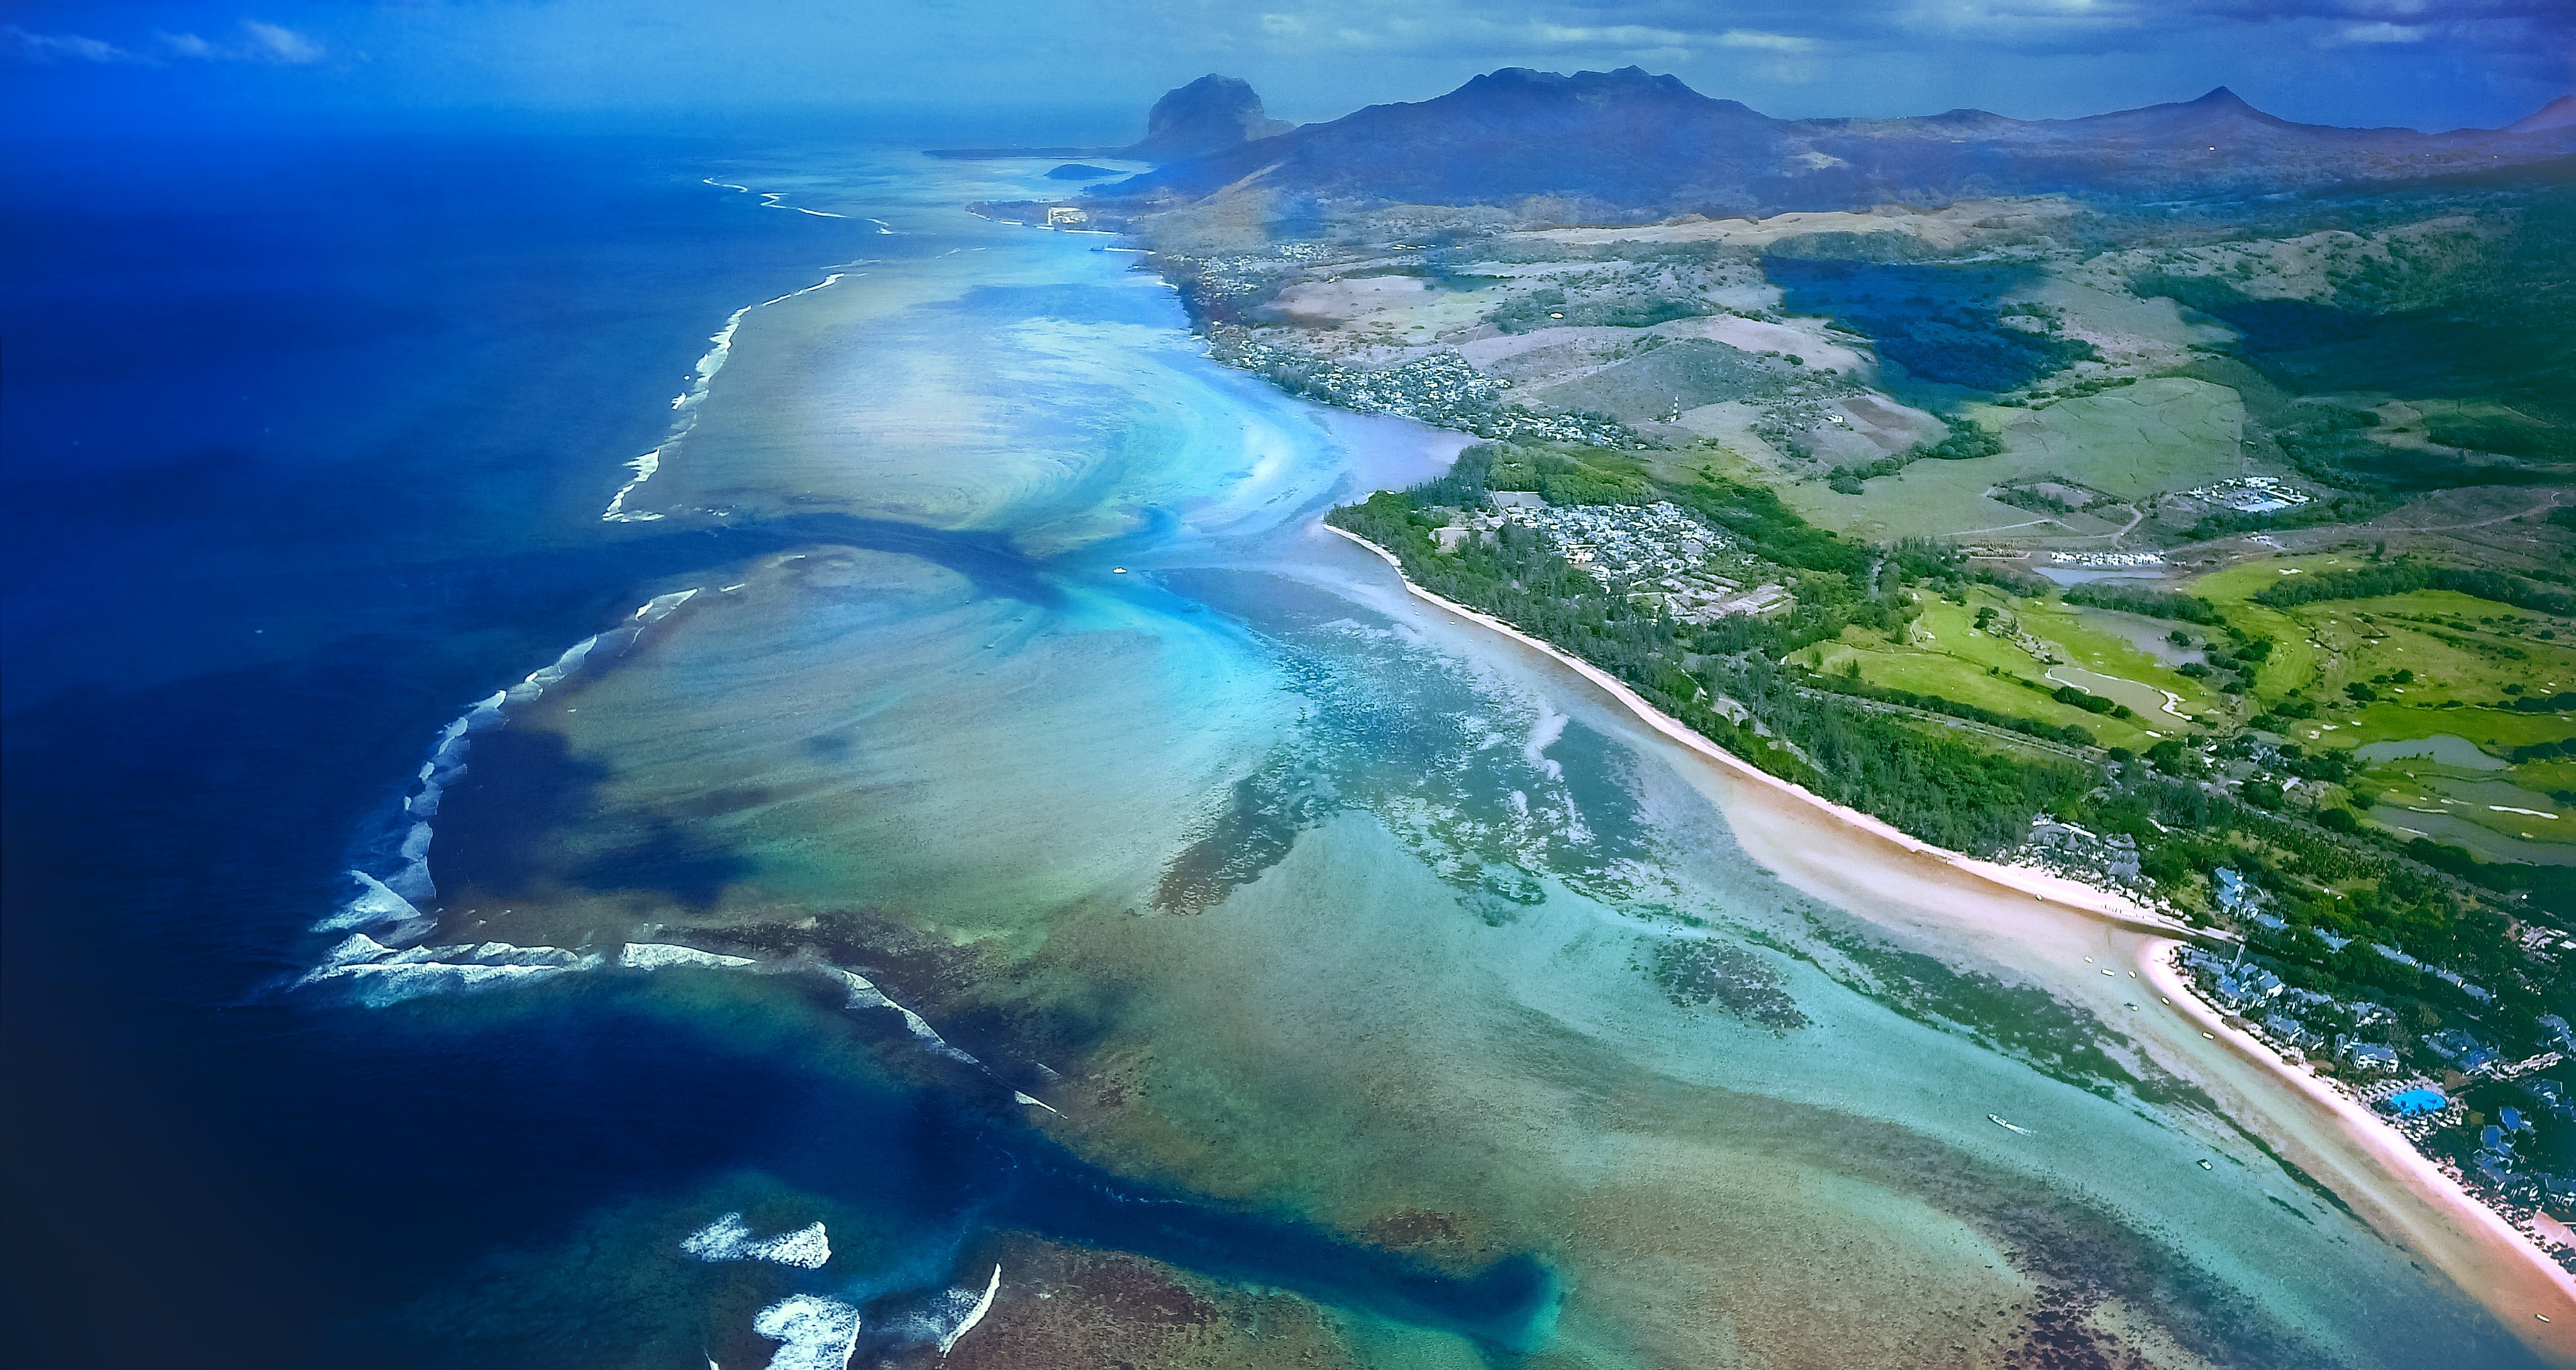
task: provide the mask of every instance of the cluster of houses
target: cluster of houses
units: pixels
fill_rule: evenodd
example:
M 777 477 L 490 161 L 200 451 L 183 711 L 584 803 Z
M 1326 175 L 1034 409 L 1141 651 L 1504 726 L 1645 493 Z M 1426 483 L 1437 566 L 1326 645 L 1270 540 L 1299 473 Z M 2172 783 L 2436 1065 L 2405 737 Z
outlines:
M 2410 1066 L 2397 1047 L 2384 1040 L 2395 1018 L 2389 1009 L 2366 1000 L 2350 1003 L 2287 984 L 2257 963 L 2187 947 L 2178 953 L 2179 963 L 2208 1000 L 2233 1015 L 2245 1028 L 2295 1060 L 2304 1055 L 2328 1056 L 2376 1079 L 2352 1092 L 2428 1153 L 2461 1157 L 2460 1176 L 2509 1219 L 2524 1224 L 2539 1207 L 2576 1204 L 2576 1177 L 2536 1167 L 2523 1154 L 2543 1121 L 2576 1127 L 2576 1104 L 2562 1080 L 2541 1074 L 2567 1059 L 2558 1049 L 2513 1061 L 2470 1029 L 2446 1026 L 2419 1039 L 2424 1052 L 2437 1059 L 2444 1084 Z M 2462 1089 L 2487 1082 L 2516 1085 L 2527 1102 L 2500 1106 L 2486 1093 L 2479 1111 L 2461 1097 Z M 2550 1014 L 2543 1024 L 2565 1047 L 2576 1048 L 2563 1018 Z M 2576 1271 L 2576 1248 L 2550 1247 L 2553 1256 Z M 2328 1032 L 2313 1024 L 2326 1019 L 2343 1021 L 2351 1030 Z M 2252 921 L 2279 923 L 2254 910 Z M 2253 911 L 2250 889 L 2240 907 Z
M 2156 567 L 2166 564 L 2161 554 L 2150 552 L 2102 552 L 2058 551 L 2051 554 L 2051 563 L 2088 569 L 2135 569 Z
M 1643 505 L 1598 504 L 1550 505 L 1538 493 L 1497 491 L 1490 494 L 1491 510 L 1459 512 L 1434 535 L 1443 551 L 1453 551 L 1470 538 L 1491 538 L 1506 523 L 1532 528 L 1570 564 L 1613 590 L 1658 601 L 1678 621 L 1703 624 L 1734 614 L 1767 614 L 1791 606 L 1794 597 L 1778 582 L 1766 581 L 1748 587 L 1742 579 L 1721 573 L 1710 558 L 1730 544 L 1726 536 L 1667 500 Z
M 1501 401 L 1511 382 L 1483 374 L 1454 352 L 1435 352 L 1384 368 L 1357 367 L 1265 342 L 1243 330 L 1211 329 L 1211 356 L 1230 366 L 1264 372 L 1284 388 L 1312 400 L 1362 412 L 1396 415 L 1490 439 L 1565 442 L 1625 450 L 1642 446 L 1627 428 L 1606 416 L 1576 413 L 1551 414 L 1513 407 Z
M 2108 883 L 2133 892 L 2133 896 L 2153 903 L 2155 899 L 2153 884 L 2142 877 L 2137 840 L 2126 834 L 2101 835 L 2075 824 L 2059 821 L 2043 813 L 2034 818 L 2031 834 L 2005 858 L 2014 864 L 2030 866 L 2088 883 Z
M 2284 481 L 2266 475 L 2250 475 L 2220 481 L 2210 485 L 2183 492 L 2182 498 L 2241 513 L 2256 514 L 2275 512 L 2311 502 L 2312 495 Z

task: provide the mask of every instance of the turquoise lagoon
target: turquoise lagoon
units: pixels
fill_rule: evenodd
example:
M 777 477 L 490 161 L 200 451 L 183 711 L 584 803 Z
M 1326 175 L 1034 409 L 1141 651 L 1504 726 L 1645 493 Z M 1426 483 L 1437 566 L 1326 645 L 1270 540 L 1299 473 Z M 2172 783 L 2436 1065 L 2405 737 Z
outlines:
M 563 973 L 417 975 L 380 1012 L 448 1016 L 504 1036 L 523 1014 L 634 1013 L 798 1065 L 811 1116 L 794 1156 L 630 1203 L 425 1296 L 405 1316 L 437 1327 L 542 1296 L 582 1307 L 588 1335 L 685 1356 L 688 1333 L 725 1366 L 841 1354 L 993 1364 L 1857 1366 L 2005 1364 L 2330 1365 L 2520 1363 L 2521 1351 L 2466 1298 L 2321 1197 L 2100 1023 L 1969 959 L 1899 952 L 1863 916 L 1804 899 L 1742 853 L 1679 756 L 1558 667 L 1407 598 L 1384 563 L 1315 527 L 1331 504 L 1435 473 L 1465 440 L 1391 419 L 1317 410 L 1205 359 L 1172 293 L 1116 239 L 974 218 L 965 203 L 1042 194 L 1046 165 L 859 155 L 714 167 L 708 179 L 871 226 L 803 292 L 752 305 L 618 514 L 645 532 L 769 530 L 741 560 L 644 587 L 670 610 L 484 726 L 432 824 L 428 944 Z M 682 1244 L 727 1211 L 763 1235 L 825 1228 L 829 1259 L 698 1261 Z M 600 471 L 602 511 L 635 472 Z

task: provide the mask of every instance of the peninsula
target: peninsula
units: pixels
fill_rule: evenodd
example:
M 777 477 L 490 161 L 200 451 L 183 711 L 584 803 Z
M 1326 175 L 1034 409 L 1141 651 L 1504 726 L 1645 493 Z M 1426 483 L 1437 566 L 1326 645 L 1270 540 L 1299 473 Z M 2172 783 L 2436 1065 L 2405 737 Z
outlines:
M 2576 1107 L 2567 1009 L 2576 999 L 2576 408 L 2576 193 L 2565 124 L 2437 135 L 2287 124 L 2222 91 L 2175 105 L 2033 124 L 1965 110 L 1924 119 L 1779 121 L 1633 69 L 1609 73 L 1494 72 L 1447 95 L 1176 158 L 1067 202 L 1147 245 L 1216 356 L 1319 403 L 1411 417 L 1481 438 L 1445 477 L 1335 509 L 1328 525 L 1396 565 L 1413 594 L 1546 654 L 1702 762 L 1746 846 L 1803 889 L 1950 933 L 2121 1028 L 2184 1076 L 2205 1081 L 2391 1239 L 2428 1254 L 2550 1355 L 2576 1357 Z M 2069 973 L 2094 944 L 2159 988 L 2155 1013 Z

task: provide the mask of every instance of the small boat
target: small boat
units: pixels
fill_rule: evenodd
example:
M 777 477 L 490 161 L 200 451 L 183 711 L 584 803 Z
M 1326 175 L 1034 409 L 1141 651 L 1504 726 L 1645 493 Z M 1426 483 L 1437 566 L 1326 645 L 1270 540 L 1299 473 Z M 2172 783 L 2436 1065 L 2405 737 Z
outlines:
M 2033 1135 L 2031 1130 L 2012 1123 L 1998 1115 L 1990 1113 L 1986 1115 L 1989 1121 L 2011 1132 L 2022 1135 Z
M 2214 1167 L 2211 1161 L 2207 1159 L 2202 1159 L 2197 1162 L 2203 1170 L 2213 1170 Z

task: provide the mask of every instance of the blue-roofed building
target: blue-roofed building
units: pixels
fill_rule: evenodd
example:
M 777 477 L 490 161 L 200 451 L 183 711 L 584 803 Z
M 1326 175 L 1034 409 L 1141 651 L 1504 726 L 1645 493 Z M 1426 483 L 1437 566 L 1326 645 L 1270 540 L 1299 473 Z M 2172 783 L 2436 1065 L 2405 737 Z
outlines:
M 2216 901 L 2221 910 L 2233 914 L 2241 912 L 2254 901 L 2256 890 L 2242 874 L 2230 868 L 2218 867 L 2212 872 L 2213 890 Z M 2275 919 L 2269 926 L 2279 926 Z
M 2439 1113 L 2448 1106 L 2449 1101 L 2442 1093 L 2429 1087 L 2417 1087 L 2397 1093 L 2385 1101 L 2390 1111 L 2401 1116 L 2418 1116 Z
M 2557 1040 L 2562 1049 L 2570 1053 L 2576 1053 L 2576 1029 L 2572 1029 L 2567 1019 L 2559 1014 L 2542 1014 L 2536 1021 Z
M 2467 1032 L 2459 1029 L 2444 1029 L 2424 1037 L 2424 1042 L 2427 1047 L 2451 1062 L 2461 1070 L 2473 1072 L 2497 1060 L 2499 1053 Z

